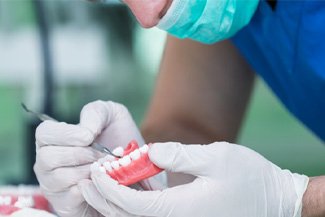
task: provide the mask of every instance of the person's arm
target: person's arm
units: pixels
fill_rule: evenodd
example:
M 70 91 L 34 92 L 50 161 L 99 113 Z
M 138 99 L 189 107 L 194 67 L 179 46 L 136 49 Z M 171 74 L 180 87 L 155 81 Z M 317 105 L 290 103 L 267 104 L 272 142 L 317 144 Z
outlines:
M 239 130 L 251 92 L 253 85 L 254 75 L 248 65 L 230 41 L 226 41 L 211 45 L 205 45 L 189 40 L 180 40 L 173 37 L 169 36 L 167 42 L 155 91 L 149 110 L 142 126 L 142 134 L 147 142 L 151 142 L 176 141 L 184 143 L 202 143 L 207 144 L 216 141 L 226 140 L 233 143 L 238 135 Z
M 142 134 L 147 142 L 156 142 L 175 141 L 189 144 L 193 143 L 206 144 L 222 140 L 234 142 L 238 135 L 241 123 L 243 119 L 248 100 L 250 96 L 253 85 L 254 75 L 248 65 L 229 40 L 212 45 L 205 45 L 189 40 L 180 40 L 170 36 L 168 37 L 163 60 L 154 95 L 149 110 L 142 126 Z M 173 186 L 190 182 L 195 178 L 189 175 L 173 173 L 168 173 L 168 185 Z
M 147 142 L 170 141 L 176 141 L 184 143 L 207 143 L 219 140 L 235 141 L 238 134 L 252 88 L 253 84 L 253 74 L 247 64 L 230 41 L 225 41 L 211 46 L 201 44 L 188 40 L 179 40 L 169 36 L 167 42 L 164 57 L 159 75 L 155 92 L 148 112 L 142 127 L 142 134 Z M 325 179 L 323 175 L 322 177 L 311 178 L 308 188 L 303 198 L 303 210 L 302 217 L 325 217 Z M 175 179 L 181 177 L 177 176 L 171 181 L 175 183 Z
M 315 177 L 311 178 L 306 191 L 304 195 L 303 200 L 302 217 L 325 217 L 325 176 L 321 176 L 319 177 Z

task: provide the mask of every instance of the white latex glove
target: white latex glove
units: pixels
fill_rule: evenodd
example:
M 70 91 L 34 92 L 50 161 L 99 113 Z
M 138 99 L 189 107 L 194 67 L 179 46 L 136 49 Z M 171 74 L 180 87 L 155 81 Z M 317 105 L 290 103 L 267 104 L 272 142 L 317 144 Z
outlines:
M 86 203 L 77 185 L 79 181 L 90 178 L 90 172 L 89 168 L 91 163 L 104 156 L 88 146 L 94 141 L 106 146 L 111 150 L 118 146 L 125 146 L 133 139 L 137 140 L 140 145 L 144 143 L 143 139 L 130 114 L 126 108 L 122 105 L 117 103 L 111 102 L 96 101 L 88 104 L 82 109 L 79 125 L 75 125 L 50 121 L 45 121 L 37 128 L 36 135 L 37 152 L 34 170 L 40 184 L 41 189 L 56 211 L 62 217 L 79 217 L 90 216 L 95 217 L 101 215 Z M 148 181 L 144 181 L 143 187 L 150 189 L 155 189 Z
M 91 206 L 103 215 L 103 216 L 108 217 L 135 217 L 137 216 L 129 213 L 117 206 L 113 203 L 105 199 L 98 191 L 92 181 L 88 180 L 83 180 L 79 183 L 79 187 L 85 199 L 88 203 Z
M 198 177 L 191 183 L 159 191 L 139 191 L 120 185 L 116 181 L 101 173 L 96 168 L 92 170 L 92 178 L 94 185 L 108 204 L 113 203 L 129 213 L 142 216 L 181 217 L 193 216 L 210 217 L 220 216 L 225 217 L 286 217 L 301 216 L 301 209 L 302 197 L 306 189 L 309 179 L 305 176 L 291 173 L 290 171 L 281 169 L 257 153 L 245 147 L 223 142 L 206 145 L 184 145 L 177 143 L 154 144 L 149 151 L 149 157 L 157 166 L 173 172 L 181 172 L 194 175 Z M 81 185 L 84 195 L 91 191 L 86 185 Z M 91 198 L 90 194 L 86 198 L 89 203 L 96 203 L 96 198 Z M 110 207 L 101 207 L 102 211 Z

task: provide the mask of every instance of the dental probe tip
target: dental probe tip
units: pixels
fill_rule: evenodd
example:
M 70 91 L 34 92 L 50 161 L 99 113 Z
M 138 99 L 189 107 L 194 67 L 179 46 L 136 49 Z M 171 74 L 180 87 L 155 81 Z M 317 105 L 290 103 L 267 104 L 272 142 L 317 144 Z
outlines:
M 30 111 L 25 104 L 21 102 L 21 105 L 26 112 L 30 112 Z
M 100 144 L 95 142 L 96 143 L 94 143 L 90 146 L 92 147 L 96 150 L 101 151 L 99 152 L 105 153 L 117 158 L 120 158 L 120 156 L 118 156 L 113 153 L 107 148 Z

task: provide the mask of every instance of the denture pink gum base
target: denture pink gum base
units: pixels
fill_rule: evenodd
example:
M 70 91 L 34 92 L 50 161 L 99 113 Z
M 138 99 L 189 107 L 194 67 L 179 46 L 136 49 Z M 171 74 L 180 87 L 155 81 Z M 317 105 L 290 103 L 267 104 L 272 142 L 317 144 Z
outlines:
M 123 157 L 120 159 L 130 159 L 127 164 L 121 165 L 118 168 L 114 166 L 110 169 L 106 167 L 106 173 L 111 177 L 116 180 L 122 185 L 128 186 L 153 176 L 161 172 L 162 169 L 153 164 L 150 160 L 148 156 L 148 149 L 151 147 L 146 145 L 139 149 L 138 143 L 133 140 L 128 145 L 124 150 Z M 109 162 L 113 165 L 115 163 Z M 118 161 L 118 159 L 115 160 Z M 139 154 L 136 153 L 141 153 Z

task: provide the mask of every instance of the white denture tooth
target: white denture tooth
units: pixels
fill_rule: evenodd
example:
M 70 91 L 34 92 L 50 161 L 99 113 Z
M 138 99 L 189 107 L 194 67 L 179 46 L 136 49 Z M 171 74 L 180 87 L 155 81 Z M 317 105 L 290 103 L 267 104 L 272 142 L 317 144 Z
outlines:
M 110 163 L 112 164 L 111 165 L 113 169 L 119 169 L 120 165 L 118 161 L 114 161 Z
M 0 206 L 4 205 L 5 206 L 9 206 L 11 204 L 12 200 L 13 199 L 9 196 L 0 196 Z
M 97 161 L 99 164 L 100 165 L 101 165 L 106 161 L 104 160 L 106 159 L 102 158 Z
M 102 166 L 99 167 L 99 172 L 104 173 L 106 173 L 106 171 L 104 167 Z
M 111 161 L 109 162 L 116 160 L 114 159 L 116 158 L 111 155 L 106 155 L 104 158 L 105 163 L 107 161 Z
M 94 162 L 92 165 L 91 163 L 90 170 L 94 172 L 94 171 L 98 171 L 100 166 L 101 165 L 97 162 Z
M 107 155 L 104 157 L 98 160 L 98 163 L 103 164 L 107 161 L 111 161 L 115 160 L 115 156 L 114 158 L 113 156 L 108 154 L 109 155 Z
M 124 149 L 122 147 L 119 147 L 115 148 L 112 152 L 113 154 L 117 156 L 122 157 L 124 153 Z
M 132 160 L 136 160 L 140 158 L 140 153 L 139 149 L 137 149 L 135 150 L 129 154 L 129 155 Z
M 34 207 L 34 200 L 32 196 L 19 196 L 17 200 L 14 205 L 15 207 L 22 208 L 30 208 Z
M 118 160 L 119 164 L 122 166 L 126 166 L 130 164 L 131 163 L 131 159 L 130 156 L 127 155 L 122 158 Z
M 111 172 L 113 170 L 110 162 L 106 161 L 108 162 L 104 162 L 103 165 L 105 169 L 109 172 Z
M 99 167 L 100 165 L 100 163 L 98 162 L 94 162 L 93 165 L 95 167 Z
M 142 154 L 144 154 L 148 152 L 149 148 L 149 146 L 148 145 L 144 145 L 139 149 Z

